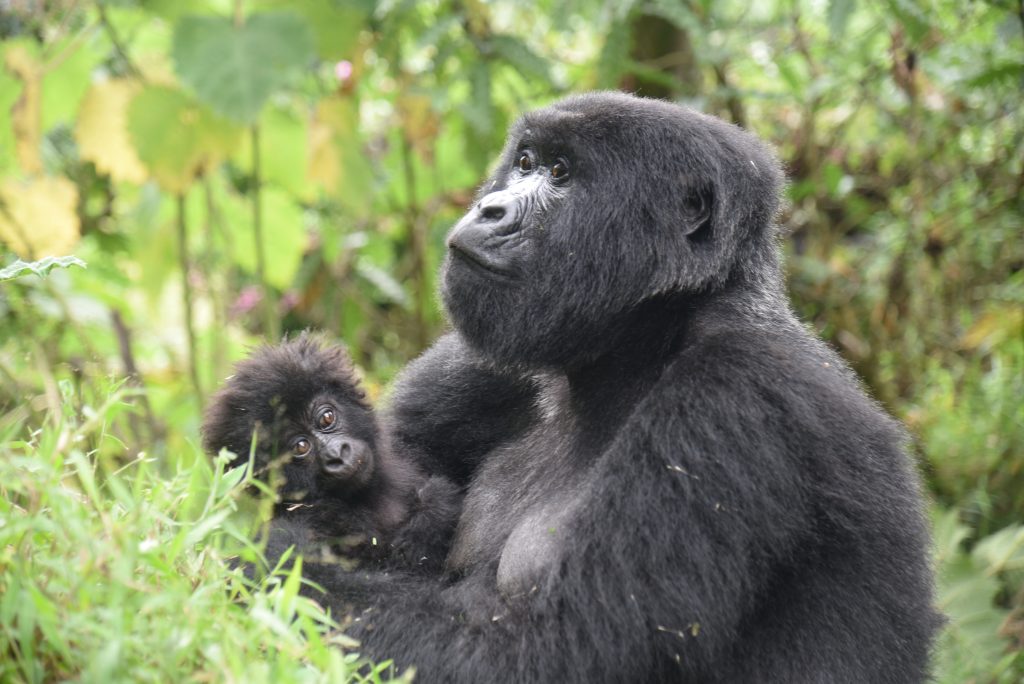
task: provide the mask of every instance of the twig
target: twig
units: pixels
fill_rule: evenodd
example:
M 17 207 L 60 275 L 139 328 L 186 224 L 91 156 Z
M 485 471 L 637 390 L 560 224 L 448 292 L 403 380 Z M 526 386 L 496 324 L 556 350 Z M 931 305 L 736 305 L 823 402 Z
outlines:
M 129 383 L 141 389 L 144 385 L 134 359 L 131 338 L 131 332 L 117 309 L 111 309 L 111 321 L 118 341 L 119 349 L 125 373 Z M 145 418 L 148 435 L 142 435 L 138 425 L 137 417 L 134 413 L 130 414 L 129 421 L 136 440 L 140 444 L 149 444 L 155 440 L 159 432 L 147 393 L 139 393 L 140 402 Z
M 271 294 L 270 287 L 266 280 L 265 249 L 262 227 L 261 196 L 261 162 L 259 146 L 259 126 L 255 122 L 251 128 L 251 144 L 253 157 L 252 180 L 252 197 L 253 231 L 256 253 L 256 274 L 261 288 L 262 296 L 261 306 L 264 320 L 264 333 L 271 342 L 277 342 L 280 336 L 279 323 L 276 314 L 276 307 Z
M 177 230 L 179 265 L 182 272 L 183 300 L 188 349 L 188 357 L 187 362 L 189 375 L 198 401 L 202 402 L 202 392 L 196 362 L 197 348 L 193 317 L 193 294 L 189 274 L 189 259 L 187 249 L 186 196 L 182 193 L 177 196 Z
M 141 80 L 143 79 L 142 73 L 135 65 L 129 56 L 126 48 L 117 33 L 115 28 L 109 20 L 104 2 L 101 0 L 96 3 L 100 21 L 100 23 L 112 45 L 116 54 L 120 57 L 129 73 L 133 76 Z
M 427 337 L 425 315 L 426 277 L 425 273 L 426 263 L 426 249 L 425 230 L 420 227 L 420 213 L 416 200 L 416 179 L 412 156 L 412 146 L 404 134 L 402 140 L 402 158 L 407 204 L 406 210 L 409 242 L 412 250 L 411 273 L 413 282 L 416 329 L 415 340 L 418 348 L 426 347 Z

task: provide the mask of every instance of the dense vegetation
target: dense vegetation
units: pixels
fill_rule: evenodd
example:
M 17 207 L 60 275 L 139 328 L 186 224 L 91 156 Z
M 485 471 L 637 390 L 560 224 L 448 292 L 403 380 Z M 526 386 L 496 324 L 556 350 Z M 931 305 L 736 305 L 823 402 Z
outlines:
M 515 115 L 567 92 L 615 87 L 687 103 L 750 128 L 777 144 L 791 178 L 785 224 L 791 294 L 802 316 L 850 360 L 877 398 L 908 424 L 933 501 L 941 605 L 951 618 L 935 656 L 940 682 L 1021 682 L 1024 668 L 1024 5 L 1020 0 L 772 0 L 755 3 L 703 0 L 491 0 L 246 0 L 110 0 L 99 2 L 13 0 L 0 4 L 0 585 L 0 680 L 303 681 L 353 676 L 356 652 L 318 606 L 297 596 L 297 573 L 251 588 L 223 560 L 233 553 L 257 553 L 245 541 L 262 507 L 246 495 L 246 476 L 203 457 L 196 446 L 200 407 L 247 346 L 310 326 L 349 343 L 376 397 L 396 371 L 444 327 L 434 291 L 444 233 L 465 207 Z

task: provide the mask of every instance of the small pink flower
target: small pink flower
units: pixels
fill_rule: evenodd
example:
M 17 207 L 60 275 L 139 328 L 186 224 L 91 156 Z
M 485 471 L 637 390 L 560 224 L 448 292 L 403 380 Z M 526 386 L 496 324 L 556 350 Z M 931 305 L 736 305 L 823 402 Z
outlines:
M 238 296 L 231 306 L 231 311 L 234 316 L 242 315 L 251 311 L 259 304 L 262 299 L 262 290 L 257 286 L 251 285 L 242 289 Z
M 343 60 L 336 63 L 334 70 L 336 76 L 339 81 L 344 82 L 348 80 L 352 76 L 353 70 L 353 66 L 351 62 L 347 60 Z
M 295 290 L 289 290 L 282 295 L 279 304 L 281 314 L 285 314 L 295 308 L 300 303 L 300 294 Z

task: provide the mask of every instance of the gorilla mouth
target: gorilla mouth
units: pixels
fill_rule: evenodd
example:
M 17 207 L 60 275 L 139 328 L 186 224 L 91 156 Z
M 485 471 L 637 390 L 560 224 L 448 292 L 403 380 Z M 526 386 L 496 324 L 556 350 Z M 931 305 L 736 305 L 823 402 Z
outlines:
M 477 253 L 463 248 L 454 243 L 449 245 L 449 250 L 454 258 L 470 267 L 470 269 L 487 276 L 500 278 L 509 281 L 512 277 L 509 271 L 501 268 Z

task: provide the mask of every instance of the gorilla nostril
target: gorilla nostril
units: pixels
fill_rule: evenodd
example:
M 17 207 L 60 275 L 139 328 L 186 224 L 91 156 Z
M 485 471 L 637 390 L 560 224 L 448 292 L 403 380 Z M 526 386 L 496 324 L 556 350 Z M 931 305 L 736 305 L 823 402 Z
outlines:
M 480 208 L 480 215 L 482 219 L 493 221 L 501 220 L 506 214 L 506 210 L 503 206 L 496 204 L 492 205 L 482 205 Z

